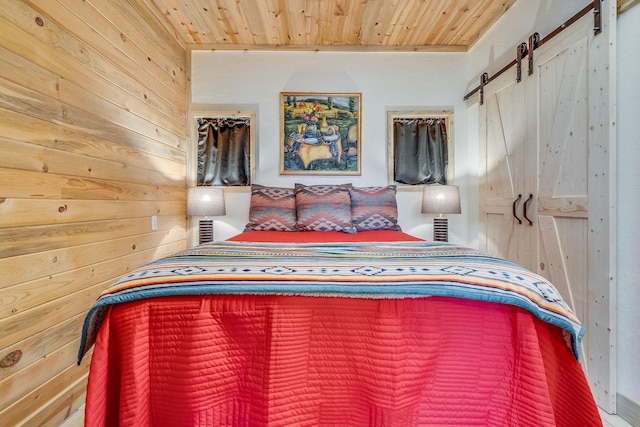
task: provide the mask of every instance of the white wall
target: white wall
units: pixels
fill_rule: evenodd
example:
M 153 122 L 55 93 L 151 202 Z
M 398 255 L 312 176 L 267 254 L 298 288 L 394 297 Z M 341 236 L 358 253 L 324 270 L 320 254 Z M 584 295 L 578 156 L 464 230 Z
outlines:
M 466 78 L 464 53 L 357 53 L 335 52 L 257 52 L 193 51 L 192 56 L 192 93 L 194 108 L 199 110 L 216 109 L 253 109 L 257 111 L 257 184 L 292 187 L 296 181 L 308 184 L 350 182 L 358 186 L 378 186 L 387 184 L 387 111 L 454 109 L 454 139 L 455 185 L 460 185 L 463 215 L 450 216 L 450 241 L 471 246 L 475 244 L 477 233 L 477 199 L 469 199 L 466 194 L 477 185 L 477 157 L 471 157 L 468 152 L 466 107 L 463 98 Z M 296 176 L 279 174 L 280 135 L 279 124 L 279 106 L 280 92 L 357 92 L 362 93 L 362 176 Z M 406 232 L 429 239 L 432 237 L 432 217 L 420 214 L 420 192 L 406 191 L 398 194 L 400 224 Z M 227 195 L 227 216 L 216 220 L 216 240 L 241 232 L 247 221 L 249 194 L 234 192 Z
M 618 212 L 617 223 L 619 231 L 617 252 L 618 266 L 618 359 L 619 365 L 618 392 L 633 402 L 640 403 L 640 275 L 640 263 L 638 257 L 640 246 L 640 168 L 638 164 L 640 160 L 640 122 L 638 118 L 640 110 L 640 58 L 638 54 L 640 43 L 640 5 L 620 15 L 618 22 L 617 77 L 617 186 Z

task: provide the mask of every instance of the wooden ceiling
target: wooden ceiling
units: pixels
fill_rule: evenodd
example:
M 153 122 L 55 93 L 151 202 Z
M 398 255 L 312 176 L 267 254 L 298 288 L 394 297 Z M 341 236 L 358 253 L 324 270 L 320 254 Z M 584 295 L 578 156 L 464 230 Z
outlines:
M 181 42 L 193 48 L 218 49 L 346 50 L 362 51 L 465 51 L 501 16 L 518 0 L 144 0 Z

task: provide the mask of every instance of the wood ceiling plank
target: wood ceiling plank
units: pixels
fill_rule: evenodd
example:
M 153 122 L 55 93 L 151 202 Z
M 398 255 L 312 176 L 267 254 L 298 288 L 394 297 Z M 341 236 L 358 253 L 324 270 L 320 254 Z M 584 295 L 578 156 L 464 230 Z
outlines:
M 438 45 L 436 44 L 447 45 L 440 39 L 438 39 L 436 35 L 441 25 L 449 20 L 452 8 L 450 0 L 449 2 L 439 4 L 438 7 L 429 8 L 425 11 L 423 21 L 425 30 L 413 32 L 408 42 L 415 44 Z
M 378 29 L 378 16 L 380 16 L 383 5 L 383 0 L 367 0 L 365 12 L 362 20 L 361 43 L 364 45 L 368 45 L 370 40 L 373 38 L 374 34 Z
M 456 21 L 451 24 L 447 36 L 449 43 L 463 44 L 468 45 L 471 41 L 476 39 L 481 30 L 486 24 L 487 20 L 493 15 L 494 11 L 492 9 L 496 3 L 491 1 L 485 0 L 485 1 L 476 3 L 472 2 L 468 4 L 466 12 Z
M 286 0 L 273 0 L 273 15 L 275 22 L 275 26 L 278 30 L 278 36 L 277 40 L 279 45 L 286 44 L 293 44 L 290 40 L 289 43 L 285 42 L 290 39 L 289 36 L 290 31 L 289 28 L 289 20 L 287 16 L 287 4 Z
M 305 38 L 304 45 L 313 45 L 318 44 L 318 42 L 321 38 L 321 31 L 323 35 L 326 25 L 321 21 L 320 12 L 320 2 L 313 0 L 307 0 L 305 6 L 304 12 L 305 30 Z
M 436 36 L 440 23 L 444 20 L 448 19 L 447 15 L 448 15 L 451 8 L 449 0 L 448 2 L 442 2 L 438 4 L 432 4 L 428 6 L 427 10 L 424 14 L 424 18 L 422 25 L 422 31 L 417 31 L 412 36 L 410 41 L 414 44 L 435 44 Z
M 184 13 L 181 0 L 164 1 L 162 0 L 149 0 L 157 9 L 162 16 L 179 32 L 188 43 L 197 43 L 202 41 L 199 36 L 198 31 L 192 23 L 192 19 L 186 14 Z
M 348 21 L 344 31 L 344 35 L 343 39 L 347 45 L 360 45 L 362 42 L 362 34 L 363 22 L 367 6 L 367 2 L 352 2 L 348 17 Z
M 431 41 L 432 43 L 443 44 L 448 44 L 447 41 L 451 39 L 451 35 L 460 24 L 462 22 L 466 21 L 468 16 L 472 15 L 472 11 L 475 7 L 483 5 L 487 0 L 476 2 L 475 5 L 466 0 L 463 2 L 457 2 L 446 10 L 447 13 L 443 14 L 437 25 L 433 28 L 436 30 L 432 33 L 433 37 Z
M 208 42 L 221 43 L 227 43 L 231 44 L 231 41 L 227 39 L 227 34 L 230 30 L 228 27 L 226 12 L 224 3 L 220 0 L 203 0 L 202 9 L 203 18 L 209 30 L 201 38 Z
M 199 15 L 197 22 L 201 23 L 202 27 L 198 29 L 199 39 L 203 42 L 210 42 L 223 38 L 224 31 L 219 22 L 220 18 L 217 12 L 218 10 L 218 5 L 212 0 L 191 0 L 194 6 L 195 7 L 191 10 Z
M 393 14 L 398 2 L 397 0 L 386 0 L 379 2 L 381 3 L 378 14 L 375 21 L 375 30 L 370 34 L 370 38 L 366 40 L 363 40 L 364 44 L 375 45 L 386 45 L 385 40 L 388 35 L 388 30 Z
M 263 26 L 266 34 L 266 44 L 278 44 L 280 41 L 280 30 L 276 16 L 276 12 L 279 8 L 277 0 L 266 0 L 260 3 L 256 6 L 260 12 L 260 17 L 264 22 Z M 250 3 L 247 7 L 254 7 Z M 241 4 L 245 5 L 246 1 Z
M 244 31 L 240 37 L 247 42 L 252 42 L 258 44 L 267 44 L 271 42 L 273 33 L 268 30 L 268 23 L 270 22 L 268 4 L 264 2 L 251 3 L 246 1 L 237 1 L 235 6 L 237 15 L 241 17 Z
M 502 16 L 515 4 L 517 0 L 505 0 L 503 1 L 492 1 L 487 4 L 489 12 L 485 14 L 486 19 L 482 20 L 482 22 L 476 22 L 474 26 L 470 27 L 465 33 L 466 38 L 469 41 L 463 41 L 469 48 L 482 37 L 497 20 Z
M 327 7 L 324 13 L 326 22 L 324 24 L 328 31 L 326 31 L 323 38 L 318 40 L 318 44 L 325 45 L 334 45 L 338 44 L 342 34 L 342 29 L 344 28 L 345 22 L 344 1 L 338 4 L 338 0 L 333 0 L 329 2 L 326 2 Z
M 395 12 L 389 27 L 386 44 L 391 45 L 400 45 L 405 35 L 411 32 L 419 31 L 422 29 L 413 27 L 411 23 L 415 18 L 414 14 L 417 8 L 413 2 L 402 2 L 395 8 Z
M 280 41 L 283 44 L 301 44 L 306 42 L 306 27 L 307 25 L 305 21 L 305 0 L 288 0 L 286 3 L 286 7 L 282 7 L 282 11 L 289 30 L 288 33 L 283 35 Z
M 161 15 L 187 42 L 190 48 L 195 49 L 205 46 L 220 46 L 219 49 L 263 49 L 270 47 L 276 49 L 287 47 L 294 50 L 318 50 L 339 46 L 349 50 L 358 47 L 364 51 L 378 48 L 396 50 L 438 50 L 464 51 L 517 0 L 260 0 L 134 0 L 153 5 L 157 15 Z
M 420 4 L 412 7 L 405 23 L 405 30 L 397 37 L 397 45 L 405 45 L 422 44 L 420 38 L 423 33 L 425 28 L 427 28 L 425 20 L 430 19 L 431 11 L 426 2 Z M 412 38 L 418 40 L 417 42 L 411 42 Z
M 225 26 L 230 29 L 229 35 L 238 43 L 260 43 L 265 39 L 263 18 L 261 14 L 261 9 L 255 7 L 256 2 L 250 2 L 242 7 L 239 1 L 235 0 L 218 0 L 224 5 L 224 9 L 228 22 L 225 22 Z
M 334 11 L 335 18 L 333 36 L 330 44 L 337 45 L 343 44 L 354 45 L 360 45 L 359 35 L 362 24 L 361 20 L 362 16 L 361 12 L 367 4 L 349 0 L 336 0 Z

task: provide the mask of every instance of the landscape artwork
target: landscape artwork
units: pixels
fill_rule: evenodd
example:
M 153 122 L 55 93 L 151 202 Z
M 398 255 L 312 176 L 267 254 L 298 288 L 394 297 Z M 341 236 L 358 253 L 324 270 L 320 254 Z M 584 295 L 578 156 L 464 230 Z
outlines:
M 361 93 L 321 93 L 294 92 L 281 94 L 280 99 L 281 141 L 280 174 L 309 175 L 361 175 L 361 151 Z

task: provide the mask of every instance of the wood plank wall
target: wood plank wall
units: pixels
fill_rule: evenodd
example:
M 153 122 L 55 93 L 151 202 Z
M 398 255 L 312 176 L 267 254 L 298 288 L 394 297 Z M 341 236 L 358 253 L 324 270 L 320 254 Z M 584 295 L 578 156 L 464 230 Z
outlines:
M 185 182 L 186 105 L 187 101 L 186 50 L 144 6 L 144 0 L 3 0 L 0 10 L 0 420 L 2 425 L 57 425 L 83 403 L 89 357 L 78 367 L 75 362 L 84 314 L 102 289 L 130 269 L 186 247 Z M 151 229 L 151 215 L 157 215 L 158 230 Z

